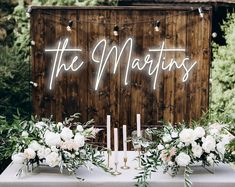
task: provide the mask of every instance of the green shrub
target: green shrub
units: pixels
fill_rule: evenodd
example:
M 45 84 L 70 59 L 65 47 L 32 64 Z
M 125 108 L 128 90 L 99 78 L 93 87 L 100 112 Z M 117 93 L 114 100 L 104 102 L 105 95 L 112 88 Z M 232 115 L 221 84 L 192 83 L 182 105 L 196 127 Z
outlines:
M 235 13 L 232 14 L 228 15 L 228 21 L 224 22 L 222 29 L 224 33 L 226 42 L 226 46 L 220 46 L 213 43 L 213 52 L 212 73 L 212 94 L 211 107 L 213 111 L 217 114 L 224 113 L 235 116 L 235 52 L 234 54 L 235 48 Z

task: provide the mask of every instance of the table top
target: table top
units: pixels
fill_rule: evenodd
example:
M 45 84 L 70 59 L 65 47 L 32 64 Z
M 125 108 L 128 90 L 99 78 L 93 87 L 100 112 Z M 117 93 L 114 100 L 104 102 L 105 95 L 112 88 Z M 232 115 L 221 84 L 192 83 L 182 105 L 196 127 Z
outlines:
M 86 168 L 82 167 L 78 169 L 78 176 L 85 179 L 83 182 L 79 181 L 76 177 L 72 175 L 60 174 L 58 168 L 43 167 L 36 168 L 33 173 L 29 173 L 20 177 L 16 176 L 18 170 L 23 166 L 19 164 L 10 164 L 0 177 L 0 187 L 40 187 L 44 186 L 49 187 L 73 187 L 77 186 L 88 187 L 96 187 L 100 186 L 104 187 L 109 186 L 115 187 L 134 186 L 136 182 L 133 178 L 137 175 L 139 171 L 134 169 L 137 165 L 137 161 L 133 159 L 137 156 L 137 152 L 128 152 L 128 164 L 131 168 L 128 170 L 124 170 L 120 169 L 123 164 L 122 159 L 121 159 L 123 155 L 120 151 L 119 156 L 120 160 L 119 164 L 119 170 L 123 174 L 117 176 L 113 176 L 94 166 L 92 171 L 88 171 Z M 213 187 L 235 187 L 235 172 L 229 165 L 225 164 L 220 164 L 217 166 L 215 166 L 215 174 L 210 173 L 201 167 L 191 167 L 194 171 L 191 176 L 191 180 L 193 183 L 193 187 L 207 187 L 213 185 Z M 157 172 L 152 174 L 151 178 L 149 181 L 149 186 L 170 187 L 182 187 L 184 180 L 183 175 L 184 174 L 180 173 L 176 176 L 172 178 L 169 174 L 163 174 L 162 169 L 163 168 L 159 168 Z M 112 158 L 111 159 L 111 166 L 113 165 Z

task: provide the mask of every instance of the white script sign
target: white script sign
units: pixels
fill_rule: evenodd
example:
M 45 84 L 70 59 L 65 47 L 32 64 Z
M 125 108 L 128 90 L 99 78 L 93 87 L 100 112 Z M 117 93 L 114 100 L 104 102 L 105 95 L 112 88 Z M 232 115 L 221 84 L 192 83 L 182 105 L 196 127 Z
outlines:
M 131 70 L 136 70 L 144 72 L 147 72 L 147 74 L 152 80 L 152 86 L 155 91 L 156 85 L 158 76 L 160 71 L 171 71 L 175 69 L 175 68 L 183 70 L 182 81 L 185 82 L 189 77 L 189 73 L 197 63 L 197 61 L 190 63 L 190 59 L 186 57 L 181 60 L 177 62 L 175 58 L 170 58 L 166 61 L 167 54 L 172 52 L 177 53 L 184 53 L 187 51 L 185 49 L 173 48 L 165 48 L 165 42 L 163 42 L 159 48 L 149 48 L 146 54 L 142 59 L 133 57 L 133 39 L 128 37 L 122 46 L 112 45 L 114 46 L 109 46 L 106 39 L 102 39 L 97 42 L 92 50 L 91 55 L 91 63 L 97 64 L 97 71 L 95 79 L 95 90 L 98 90 L 103 75 L 109 66 L 108 65 L 110 62 L 111 56 L 114 56 L 112 71 L 114 75 L 117 71 L 117 70 L 121 63 L 125 63 L 125 71 L 124 84 L 128 86 L 129 80 L 129 74 Z M 50 76 L 49 89 L 52 90 L 55 79 L 59 76 L 62 71 L 73 71 L 75 72 L 82 68 L 85 62 L 79 59 L 80 55 L 79 55 L 82 51 L 82 49 L 76 48 L 67 48 L 68 46 L 69 39 L 67 38 L 58 42 L 57 48 L 51 49 L 45 49 L 46 52 L 50 52 L 53 56 L 53 61 L 52 68 Z M 63 58 L 67 52 L 74 54 L 71 61 L 68 62 Z M 127 57 L 127 62 L 120 61 L 123 56 L 124 52 Z M 157 59 L 153 57 L 157 55 Z

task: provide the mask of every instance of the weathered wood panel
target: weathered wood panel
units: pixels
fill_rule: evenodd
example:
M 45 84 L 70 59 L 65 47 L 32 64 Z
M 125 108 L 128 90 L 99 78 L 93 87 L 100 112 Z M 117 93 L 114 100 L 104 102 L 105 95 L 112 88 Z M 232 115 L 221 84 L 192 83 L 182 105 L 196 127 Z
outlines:
M 81 113 L 81 120 L 85 121 L 94 117 L 97 127 L 105 129 L 106 115 L 111 113 L 112 121 L 112 127 L 119 127 L 119 134 L 122 135 L 122 125 L 127 124 L 129 137 L 132 131 L 136 129 L 136 114 L 141 113 L 141 123 L 144 128 L 160 125 L 160 121 L 163 120 L 175 123 L 184 121 L 189 122 L 198 118 L 208 109 L 209 77 L 210 59 L 211 7 L 204 7 L 204 18 L 200 17 L 197 7 L 179 6 L 157 6 L 153 7 L 100 7 L 96 8 L 78 7 L 33 7 L 31 19 L 32 37 L 36 44 L 32 48 L 32 80 L 38 83 L 38 87 L 33 89 L 33 101 L 34 113 L 40 116 L 53 116 L 58 121 L 71 114 L 77 112 Z M 94 46 L 101 39 L 106 38 L 109 46 L 117 45 L 121 47 L 128 37 L 133 38 L 134 43 L 131 57 L 143 60 L 149 48 L 156 47 L 160 48 L 165 41 L 165 48 L 185 48 L 186 52 L 163 52 L 161 56 L 165 58 L 165 66 L 169 65 L 171 57 L 179 62 L 187 56 L 191 59 L 189 63 L 198 62 L 190 73 L 187 82 L 182 82 L 183 69 L 181 68 L 170 71 L 160 71 L 157 78 L 156 91 L 152 87 L 153 78 L 140 71 L 132 70 L 128 75 L 128 85 L 124 85 L 125 72 L 129 56 L 126 49 L 121 57 L 119 65 L 115 74 L 113 74 L 115 55 L 111 55 L 107 62 L 106 69 L 99 86 L 98 90 L 94 90 L 95 80 L 97 73 L 97 64 L 92 61 L 91 54 Z M 53 61 L 53 56 L 45 52 L 45 48 L 55 46 L 64 38 L 69 38 L 69 47 L 83 49 L 79 54 L 79 59 L 85 62 L 81 70 L 75 72 L 65 71 L 55 79 L 53 90 L 48 89 Z M 64 61 L 69 62 L 75 52 L 69 52 L 64 55 Z M 154 23 L 160 19 L 160 25 L 158 33 L 154 29 Z M 119 28 L 118 37 L 112 33 L 116 24 Z M 71 31 L 67 31 L 66 27 L 71 19 L 73 22 Z M 105 141 L 105 133 L 96 140 L 101 143 Z M 151 52 L 152 58 L 157 59 L 159 54 Z M 98 52 L 102 54 L 101 47 Z

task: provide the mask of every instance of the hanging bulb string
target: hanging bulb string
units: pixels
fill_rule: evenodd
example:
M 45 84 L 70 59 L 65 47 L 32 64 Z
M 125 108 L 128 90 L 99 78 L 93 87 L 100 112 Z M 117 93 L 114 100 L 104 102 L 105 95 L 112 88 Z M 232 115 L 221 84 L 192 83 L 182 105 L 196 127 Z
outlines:
M 42 14 L 52 16 L 60 19 L 62 21 L 56 21 L 57 22 L 64 23 L 62 24 L 68 26 L 69 22 L 74 21 L 78 23 L 87 23 L 96 24 L 107 25 L 111 25 L 116 26 L 117 24 L 118 23 L 112 23 L 103 21 L 89 20 L 83 20 L 77 19 L 79 20 L 70 19 L 65 17 L 52 14 L 47 12 L 40 13 Z M 137 24 L 148 23 L 153 23 L 153 24 L 159 21 L 160 23 L 162 20 L 166 20 L 172 17 L 172 15 L 168 16 L 164 16 L 164 14 L 162 18 L 149 19 L 136 21 L 135 21 L 120 23 L 119 22 L 118 25 L 119 27 L 124 26 Z M 197 8 L 191 7 L 191 10 L 181 12 L 174 15 L 173 16 L 175 17 L 180 16 L 185 14 L 185 15 L 189 13 L 197 11 L 200 17 L 204 17 L 202 16 L 204 13 L 202 7 Z M 50 19 L 50 21 L 54 21 L 55 20 Z M 47 17 L 46 19 L 48 19 Z

